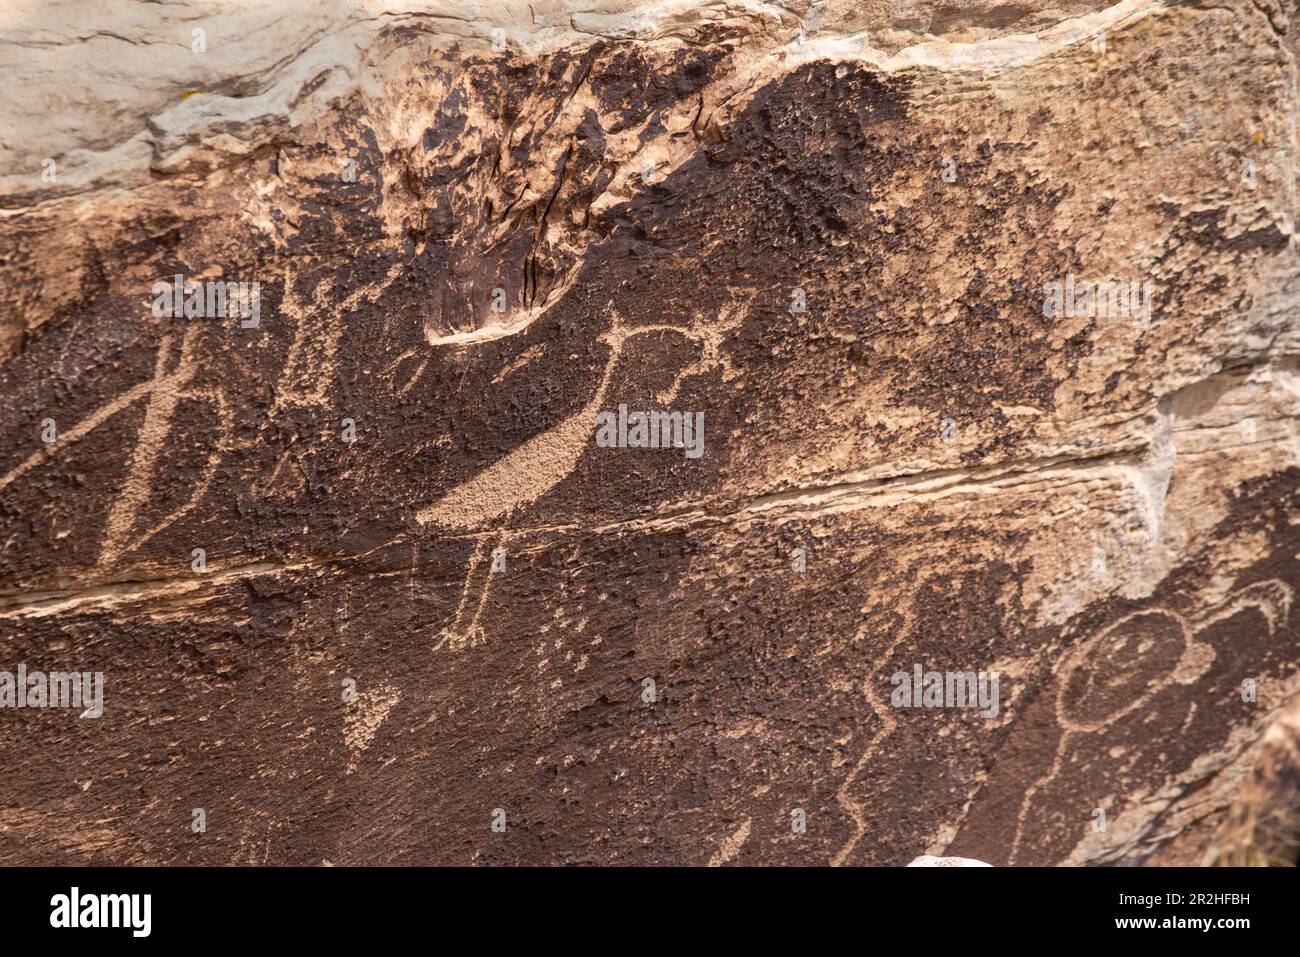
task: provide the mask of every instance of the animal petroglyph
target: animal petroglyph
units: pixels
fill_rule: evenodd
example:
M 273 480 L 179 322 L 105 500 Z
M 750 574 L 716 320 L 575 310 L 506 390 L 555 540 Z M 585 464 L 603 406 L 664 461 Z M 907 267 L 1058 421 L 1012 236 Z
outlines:
M 719 352 L 723 336 L 742 322 L 747 309 L 733 305 L 712 322 L 698 320 L 692 328 L 665 323 L 627 328 L 615 313 L 610 329 L 599 338 L 611 348 L 592 398 L 581 410 L 526 442 L 417 514 L 417 522 L 462 531 L 482 527 L 538 500 L 571 473 L 590 440 L 598 411 L 602 408 L 625 344 L 639 335 L 667 331 L 693 337 L 702 343 L 701 357 L 678 374 L 672 386 L 660 393 L 660 401 L 672 401 L 686 376 L 699 373 L 714 364 L 726 362 Z
M 590 441 L 626 343 L 637 336 L 664 331 L 685 335 L 702 343 L 700 358 L 677 374 L 672 387 L 660 393 L 660 401 L 671 401 L 687 376 L 726 362 L 719 349 L 724 336 L 742 322 L 747 310 L 739 304 L 723 310 L 713 322 L 698 318 L 694 327 L 660 324 L 628 328 L 614 312 L 610 328 L 598 338 L 610 347 L 598 384 L 590 400 L 578 411 L 550 429 L 530 439 L 417 514 L 418 523 L 463 532 L 508 523 L 513 514 L 537 501 L 571 474 Z M 434 648 L 446 646 L 457 649 L 483 641 L 480 623 L 491 585 L 491 569 L 486 573 L 468 625 L 463 622 L 474 577 L 489 551 L 486 540 L 476 543 L 468 565 L 465 581 L 452 624 L 441 632 Z M 503 530 L 492 548 L 504 547 L 509 537 Z

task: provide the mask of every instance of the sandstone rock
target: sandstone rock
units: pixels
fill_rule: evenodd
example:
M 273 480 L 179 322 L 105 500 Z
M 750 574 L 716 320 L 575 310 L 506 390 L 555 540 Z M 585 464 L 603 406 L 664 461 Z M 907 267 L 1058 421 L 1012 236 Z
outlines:
M 929 855 L 921 855 L 914 860 L 907 866 L 912 867 L 987 867 L 992 866 L 980 861 L 970 858 L 954 857 L 945 857 Z
M 0 93 L 0 404 L 0 671 L 103 673 L 103 717 L 68 708 L 0 708 L 0 863 L 345 863 L 904 864 L 926 854 L 1008 864 L 1183 863 L 1229 858 L 1243 807 L 1294 811 L 1294 792 L 1243 783 L 1292 780 L 1294 754 L 1271 729 L 1298 699 L 1300 347 L 1295 221 L 1295 6 L 1290 2 L 827 2 L 208 2 L 130 7 L 6 1 L 2 37 L 11 80 Z M 666 449 L 636 448 L 636 412 L 679 412 Z

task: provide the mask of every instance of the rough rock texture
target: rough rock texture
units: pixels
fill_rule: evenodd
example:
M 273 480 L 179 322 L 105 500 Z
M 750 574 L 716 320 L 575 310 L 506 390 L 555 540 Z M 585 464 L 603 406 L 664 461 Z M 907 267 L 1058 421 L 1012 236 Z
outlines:
M 105 713 L 0 708 L 0 863 L 907 863 L 923 853 L 1010 864 L 1201 863 L 1240 851 L 1243 816 L 1295 821 L 1300 681 L 1300 319 L 1296 246 L 1296 14 L 1293 2 L 740 2 L 355 2 L 5 3 L 0 32 L 0 540 L 0 669 L 102 671 Z M 595 415 L 619 406 L 705 413 L 704 455 L 598 446 Z M 155 316 L 153 284 L 175 276 L 260 283 L 260 321 Z M 996 717 L 968 708 L 895 708 L 893 676 L 915 668 L 1001 675 Z M 1067 279 L 1148 283 L 1150 316 L 1045 315 L 1046 285 Z

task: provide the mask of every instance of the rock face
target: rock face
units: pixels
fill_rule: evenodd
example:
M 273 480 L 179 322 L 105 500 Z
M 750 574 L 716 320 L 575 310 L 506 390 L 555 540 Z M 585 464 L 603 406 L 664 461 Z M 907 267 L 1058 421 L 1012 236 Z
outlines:
M 1294 822 L 1296 781 L 1300 569 L 1300 270 L 1296 250 L 1296 19 L 1292 2 L 787 2 L 262 2 L 132 6 L 5 3 L 0 259 L 0 671 L 0 863 L 289 863 L 894 864 L 927 854 L 1005 864 L 1187 863 L 1230 856 L 1242 801 Z M 103 674 L 102 709 L 39 706 L 50 672 Z M 665 412 L 662 449 L 637 447 L 647 411 Z

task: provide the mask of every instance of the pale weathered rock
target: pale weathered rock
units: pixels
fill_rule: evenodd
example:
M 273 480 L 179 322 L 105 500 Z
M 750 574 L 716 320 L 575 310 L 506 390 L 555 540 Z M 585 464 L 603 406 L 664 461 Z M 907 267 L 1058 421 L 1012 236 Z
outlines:
M 906 863 L 926 854 L 1016 865 L 1230 860 L 1242 816 L 1296 817 L 1293 769 L 1298 670 L 1300 332 L 1295 222 L 1295 12 L 1293 4 L 1038 3 L 454 2 L 217 3 L 117 6 L 6 1 L 1 40 L 10 81 L 0 93 L 0 394 L 7 428 L 0 439 L 0 670 L 103 672 L 103 717 L 68 708 L 0 708 L 0 863 Z M 242 307 L 215 318 L 162 315 L 175 275 L 184 283 L 244 283 Z M 658 409 L 704 419 L 677 449 L 628 448 L 625 414 Z M 1099 311 L 1083 294 L 1100 282 L 1136 291 Z
M 947 857 L 928 855 L 923 855 L 918 857 L 910 863 L 908 867 L 990 867 L 987 863 L 970 858 L 956 857 Z

